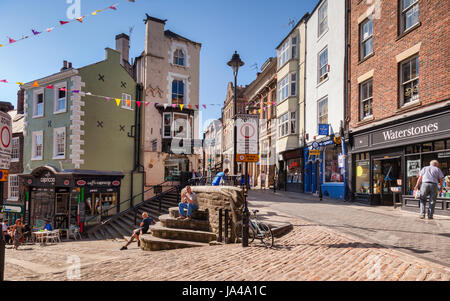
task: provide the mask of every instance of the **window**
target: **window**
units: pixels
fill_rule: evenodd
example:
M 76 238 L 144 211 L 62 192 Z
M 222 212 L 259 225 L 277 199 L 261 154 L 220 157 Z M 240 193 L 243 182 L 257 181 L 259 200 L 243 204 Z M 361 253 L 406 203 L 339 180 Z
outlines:
M 43 132 L 41 131 L 37 132 L 33 132 L 32 137 L 32 160 L 43 160 Z
M 341 170 L 339 167 L 338 160 L 340 153 L 340 148 L 335 148 L 334 146 L 330 146 L 325 148 L 324 161 L 324 170 L 325 182 L 343 182 L 343 175 L 341 174 Z
M 172 117 L 171 113 L 164 113 L 163 122 L 163 137 L 165 138 L 169 138 L 171 137 L 172 127 Z
M 33 108 L 33 117 L 43 117 L 44 115 L 44 90 L 40 90 L 34 93 Z
M 369 194 L 370 190 L 370 161 L 368 160 L 363 160 L 355 162 L 356 168 L 355 191 L 356 193 Z
M 369 18 L 362 23 L 361 22 L 360 29 L 360 52 L 361 60 L 365 58 L 369 55 L 373 53 L 373 22 L 372 17 L 369 17 Z
M 188 116 L 184 114 L 174 114 L 174 128 L 173 137 L 180 138 L 188 138 L 190 137 L 189 133 Z
M 328 124 L 328 98 L 326 97 L 318 102 L 318 123 L 321 124 Z
M 293 73 L 288 75 L 281 80 L 278 85 L 279 95 L 279 101 L 282 101 L 289 97 L 294 96 L 296 96 L 297 88 L 296 90 L 297 80 L 297 73 Z
M 402 106 L 411 102 L 419 100 L 419 58 L 420 57 L 416 56 L 401 63 L 400 70 L 400 91 L 401 95 L 400 96 L 401 106 Z
M 288 53 L 289 47 L 289 40 L 282 45 L 282 46 L 279 51 L 278 60 L 278 67 L 280 67 L 284 65 L 289 59 L 289 51 Z
M 184 85 L 183 81 L 179 80 L 173 80 L 172 85 L 172 104 L 184 104 Z
M 131 96 L 125 93 L 122 93 L 122 108 L 123 108 L 127 109 L 132 110 L 131 97 Z
M 54 129 L 53 138 L 54 148 L 53 159 L 65 159 L 66 139 L 66 131 L 65 127 L 61 128 L 58 128 Z
M 16 137 L 12 139 L 12 149 L 11 162 L 18 162 L 20 158 L 20 138 L 18 137 Z
M 181 49 L 177 49 L 174 53 L 174 57 L 173 64 L 181 66 L 184 66 L 184 54 L 182 50 Z
M 419 0 L 402 0 L 400 1 L 401 5 L 401 14 L 400 18 L 401 28 L 401 33 L 402 33 L 406 31 L 410 28 L 419 23 Z
M 371 79 L 361 84 L 360 85 L 360 119 L 362 120 L 373 115 L 372 107 L 373 97 L 373 80 Z
M 292 37 L 292 41 L 291 39 L 292 45 L 292 50 L 291 57 L 293 58 L 297 58 L 298 54 L 297 56 L 297 48 L 298 50 L 297 44 L 298 38 L 296 37 Z
M 296 113 L 294 112 L 290 112 L 292 113 L 287 113 L 282 115 L 279 120 L 279 136 L 282 137 L 286 136 L 290 134 L 295 134 L 296 132 Z
M 55 85 L 56 90 L 55 92 L 54 109 L 54 113 L 59 113 L 66 112 L 66 108 L 67 90 L 65 83 L 64 85 Z
M 8 199 L 17 200 L 18 200 L 19 196 L 19 180 L 18 175 L 9 175 L 8 178 Z
M 328 26 L 327 19 L 328 19 L 327 12 L 328 4 L 327 6 L 327 1 L 324 1 L 324 2 L 319 9 L 318 14 L 319 20 L 318 18 L 319 23 L 319 27 L 318 34 L 319 38 L 328 28 Z
M 151 141 L 152 147 L 152 152 L 156 152 L 157 150 L 157 139 L 155 139 Z
M 319 55 L 319 69 L 318 73 L 319 77 L 318 82 L 320 83 L 324 81 L 324 80 L 328 78 L 328 49 L 326 48 L 320 52 Z

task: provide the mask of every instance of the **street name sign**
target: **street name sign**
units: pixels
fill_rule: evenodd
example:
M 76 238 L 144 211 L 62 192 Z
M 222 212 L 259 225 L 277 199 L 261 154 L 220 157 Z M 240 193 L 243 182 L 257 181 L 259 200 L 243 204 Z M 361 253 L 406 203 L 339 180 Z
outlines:
M 241 162 L 253 162 L 255 163 L 259 161 L 258 143 L 259 129 L 259 115 L 244 114 L 236 115 L 237 146 L 236 155 L 236 161 Z
M 12 151 L 12 125 L 11 118 L 9 114 L 4 112 L 0 112 L 0 169 L 5 170 L 9 170 Z

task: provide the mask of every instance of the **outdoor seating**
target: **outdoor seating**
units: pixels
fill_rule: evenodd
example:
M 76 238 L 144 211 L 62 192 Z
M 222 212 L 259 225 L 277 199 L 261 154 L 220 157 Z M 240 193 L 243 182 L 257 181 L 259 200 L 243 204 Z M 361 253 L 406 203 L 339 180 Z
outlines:
M 82 240 L 81 233 L 80 234 L 80 229 L 77 227 L 76 227 L 73 226 L 69 228 L 68 233 L 68 238 L 73 237 L 74 240 L 77 240 L 79 238 L 81 240 Z

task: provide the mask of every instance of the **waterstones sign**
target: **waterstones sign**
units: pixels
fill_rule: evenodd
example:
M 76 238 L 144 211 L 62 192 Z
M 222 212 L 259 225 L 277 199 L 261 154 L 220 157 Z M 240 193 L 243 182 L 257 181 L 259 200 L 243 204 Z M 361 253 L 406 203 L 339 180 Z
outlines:
M 407 123 L 400 125 L 383 129 L 378 131 L 361 135 L 354 136 L 354 149 L 389 147 L 405 145 L 407 144 L 424 142 L 439 139 L 444 139 L 450 137 L 450 113 L 446 113 L 441 115 Z

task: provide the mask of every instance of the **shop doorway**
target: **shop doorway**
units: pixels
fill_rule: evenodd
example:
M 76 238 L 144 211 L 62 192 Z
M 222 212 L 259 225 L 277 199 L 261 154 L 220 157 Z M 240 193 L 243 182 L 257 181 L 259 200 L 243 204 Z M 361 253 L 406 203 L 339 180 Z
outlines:
M 401 157 L 397 157 L 393 158 L 391 157 L 387 159 L 375 159 L 373 162 L 373 194 L 375 199 L 382 205 L 393 205 L 393 193 L 391 189 L 393 187 L 402 187 L 402 182 Z
M 70 194 L 67 190 L 67 192 L 57 192 L 56 195 L 56 204 L 55 211 L 54 228 L 57 229 L 68 229 L 69 227 L 69 214 L 70 198 Z

